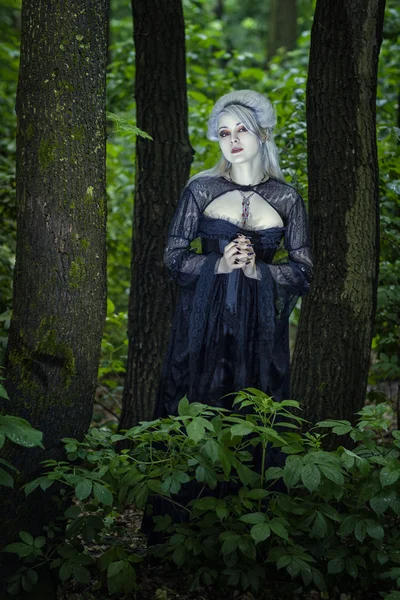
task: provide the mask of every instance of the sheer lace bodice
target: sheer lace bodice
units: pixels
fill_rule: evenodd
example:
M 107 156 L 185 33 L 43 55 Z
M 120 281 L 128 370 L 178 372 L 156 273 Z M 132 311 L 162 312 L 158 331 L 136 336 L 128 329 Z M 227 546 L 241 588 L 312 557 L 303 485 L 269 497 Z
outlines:
M 190 250 L 190 244 L 196 237 L 210 234 L 210 221 L 228 224 L 232 227 L 226 227 L 226 235 L 233 237 L 238 231 L 245 232 L 252 240 L 268 246 L 268 238 L 272 235 L 276 244 L 276 230 L 281 231 L 288 254 L 288 263 L 267 265 L 276 283 L 295 293 L 301 294 L 307 292 L 312 274 L 312 268 L 308 232 L 307 217 L 303 201 L 299 194 L 289 185 L 272 178 L 254 186 L 244 186 L 235 183 L 222 177 L 202 177 L 193 181 L 184 189 L 176 212 L 169 229 L 164 259 L 172 275 L 182 287 L 195 285 L 207 256 Z M 279 217 L 283 225 L 279 227 L 263 228 L 243 227 L 229 214 L 209 214 L 217 205 L 210 206 L 216 201 L 238 190 L 254 191 L 258 199 L 263 199 Z M 218 226 L 218 237 L 224 234 Z M 258 276 L 261 277 L 261 270 L 258 265 Z M 256 260 L 263 260 L 259 254 Z M 209 227 L 203 227 L 207 221 Z

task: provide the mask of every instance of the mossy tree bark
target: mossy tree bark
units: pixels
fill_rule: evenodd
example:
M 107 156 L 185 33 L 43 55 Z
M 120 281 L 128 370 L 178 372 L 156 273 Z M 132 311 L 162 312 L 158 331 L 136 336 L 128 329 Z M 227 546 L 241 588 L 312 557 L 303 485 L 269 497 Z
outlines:
M 309 195 L 309 215 L 315 274 L 310 293 L 304 300 L 300 318 L 294 355 L 291 396 L 301 402 L 305 409 L 305 417 L 313 421 L 329 418 L 354 420 L 354 413 L 364 405 L 377 289 L 379 248 L 379 223 L 378 200 L 379 186 L 376 135 L 376 96 L 378 59 L 382 36 L 385 0 L 318 0 L 312 30 L 307 97 Z
M 135 92 L 137 107 L 137 126 L 152 136 L 153 141 L 141 138 L 137 140 L 136 186 L 133 219 L 131 288 L 129 303 L 129 348 L 120 428 L 128 428 L 140 420 L 151 418 L 164 355 L 177 295 L 177 286 L 172 284 L 163 263 L 163 254 L 168 226 L 175 211 L 180 194 L 188 177 L 192 158 L 192 151 L 188 137 L 185 50 L 185 31 L 181 0 L 149 0 L 145 2 L 133 0 L 134 36 L 136 52 L 136 71 Z
M 295 49 L 297 36 L 297 15 L 296 0 L 270 0 L 270 12 L 268 26 L 268 36 L 267 53 L 269 61 L 274 56 L 279 48 L 284 48 L 287 50 Z
M 24 449 L 8 444 L 3 451 L 21 472 L 22 480 L 31 479 L 40 470 L 39 460 L 62 457 L 61 437 L 82 437 L 90 424 L 106 306 L 106 201 L 105 168 L 106 125 L 105 121 L 108 0 L 45 3 L 41 0 L 24 0 L 22 10 L 21 57 L 16 105 L 17 119 L 17 244 L 14 280 L 13 312 L 5 364 L 9 399 L 2 402 L 2 412 L 25 418 L 44 433 L 45 450 Z M 24 495 L 0 488 L 1 521 L 0 542 L 15 539 L 19 530 L 38 531 L 46 518 L 49 507 L 41 493 L 24 502 Z

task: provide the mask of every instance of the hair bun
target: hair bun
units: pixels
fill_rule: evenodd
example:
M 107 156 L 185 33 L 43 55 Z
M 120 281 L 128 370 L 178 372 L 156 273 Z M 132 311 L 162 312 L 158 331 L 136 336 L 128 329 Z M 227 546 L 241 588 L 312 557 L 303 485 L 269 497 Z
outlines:
M 229 105 L 240 105 L 251 109 L 255 114 L 260 127 L 272 130 L 276 124 L 276 113 L 274 108 L 269 99 L 260 93 L 252 90 L 235 90 L 221 97 L 215 104 L 213 108 L 209 119 L 207 135 L 208 139 L 214 141 L 218 141 L 217 129 L 218 119 L 221 112 Z

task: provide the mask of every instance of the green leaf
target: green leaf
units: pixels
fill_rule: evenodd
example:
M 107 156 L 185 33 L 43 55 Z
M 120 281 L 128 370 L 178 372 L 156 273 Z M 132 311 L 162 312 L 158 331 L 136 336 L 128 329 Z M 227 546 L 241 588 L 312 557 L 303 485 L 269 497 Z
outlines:
M 267 523 L 260 522 L 253 526 L 250 531 L 250 534 L 256 544 L 265 540 L 269 537 L 271 533 L 271 529 Z
M 361 521 L 358 521 L 355 527 L 354 532 L 356 539 L 362 543 L 364 540 L 366 535 L 367 527 L 366 529 L 366 524 L 364 520 L 359 520 Z
M 83 566 L 78 564 L 74 564 L 72 567 L 72 573 L 77 582 L 85 584 L 88 584 L 90 581 L 90 574 L 88 570 L 88 569 Z
M 374 539 L 383 539 L 384 537 L 384 530 L 380 523 L 371 519 L 367 519 L 366 522 L 366 526 L 367 532 L 370 537 Z
M 239 535 L 232 532 L 224 532 L 219 537 L 223 539 L 223 543 L 221 548 L 223 555 L 230 554 L 238 548 L 241 538 Z
M 325 476 L 328 479 L 341 486 L 344 485 L 344 478 L 342 474 L 339 469 L 335 469 L 334 467 L 327 466 L 320 464 L 319 467 L 320 470 Z
M 266 521 L 266 515 L 262 513 L 258 512 L 254 513 L 250 513 L 245 515 L 240 516 L 240 521 L 245 522 L 243 523 L 254 524 L 261 523 Z
M 230 429 L 232 437 L 237 436 L 244 436 L 249 434 L 253 432 L 253 427 L 249 424 L 235 424 L 237 425 L 233 425 Z
M 205 429 L 199 418 L 194 418 L 189 424 L 186 429 L 188 437 L 196 443 L 202 440 L 205 436 Z
M 391 467 L 389 466 L 385 466 L 380 472 L 380 480 L 382 487 L 388 486 L 394 484 L 399 479 L 400 475 L 400 469 Z
M 115 576 L 123 570 L 125 562 L 124 560 L 120 560 L 112 562 L 108 565 L 107 572 L 107 577 L 110 578 Z
M 279 570 L 279 569 L 287 567 L 291 562 L 292 560 L 292 556 L 286 554 L 281 557 L 278 560 L 276 564 L 277 569 Z
M 34 547 L 40 549 L 38 548 L 42 548 L 46 543 L 46 539 L 44 536 L 40 536 L 34 539 Z
M 268 491 L 260 488 L 256 488 L 248 491 L 245 496 L 247 498 L 258 500 L 262 499 L 268 496 Z
M 345 564 L 345 563 L 344 559 L 340 558 L 336 558 L 329 561 L 327 567 L 329 575 L 330 574 L 336 574 L 340 573 L 344 570 Z
M 104 486 L 96 482 L 94 482 L 93 486 L 95 498 L 100 502 L 106 505 L 111 506 L 113 502 L 113 496 L 111 492 Z
M 205 497 L 192 501 L 191 503 L 196 509 L 201 510 L 214 510 L 215 508 L 218 503 L 218 499 L 214 497 Z
M 355 580 L 358 576 L 358 568 L 357 564 L 354 559 L 350 557 L 346 557 L 345 561 L 345 565 L 346 569 L 350 576 L 354 578 Z
M 301 478 L 304 485 L 307 489 L 311 492 L 315 491 L 319 485 L 321 480 L 320 472 L 317 466 L 313 464 L 307 464 L 301 468 Z
M 298 463 L 291 465 L 285 465 L 283 472 L 283 480 L 286 486 L 290 488 L 294 487 L 300 480 L 301 476 L 301 472 L 300 467 Z
M 43 448 L 42 442 L 43 434 L 39 431 L 35 429 L 24 419 L 17 417 L 6 415 L 4 416 L 0 416 L 0 431 L 11 441 L 16 444 L 26 447 L 34 447 L 39 446 Z
M 343 537 L 347 537 L 352 534 L 359 519 L 357 515 L 349 515 L 349 516 L 345 518 L 340 527 L 340 535 Z
M 61 566 L 59 570 L 59 576 L 61 580 L 63 582 L 67 580 L 71 577 L 72 573 L 73 563 L 69 562 L 71 561 L 65 561 Z
M 186 552 L 184 546 L 182 545 L 178 545 L 174 551 L 172 555 L 172 558 L 174 562 L 178 567 L 183 565 L 185 561 Z
M 394 490 L 383 490 L 375 496 L 370 500 L 370 505 L 376 514 L 380 515 L 384 513 L 388 507 L 391 501 L 394 494 Z
M 19 532 L 19 536 L 23 542 L 24 542 L 30 546 L 33 546 L 34 544 L 34 539 L 32 535 L 29 532 L 21 531 Z
M 33 550 L 32 546 L 19 542 L 9 544 L 2 549 L 2 552 L 6 552 L 15 553 L 21 558 L 25 557 L 29 555 L 33 552 Z
M 318 539 L 323 539 L 327 532 L 327 523 L 325 518 L 321 512 L 317 512 L 310 533 L 310 537 Z
M 386 563 L 389 559 L 389 556 L 387 552 L 383 550 L 379 550 L 377 554 L 377 559 L 380 565 L 382 565 Z
M 213 439 L 209 439 L 204 446 L 204 450 L 213 463 L 214 464 L 219 458 L 219 446 L 217 442 Z
M 269 521 L 269 525 L 272 531 L 278 536 L 286 540 L 288 540 L 288 533 L 282 521 L 277 518 Z
M 91 494 L 92 490 L 92 481 L 87 479 L 81 479 L 77 484 L 75 487 L 75 494 L 78 500 L 83 500 L 85 499 Z
M 1 486 L 13 488 L 14 482 L 13 477 L 3 469 L 1 467 L 0 469 L 0 484 Z
M 319 506 L 319 510 L 326 516 L 332 520 L 335 521 L 340 522 L 341 520 L 340 514 L 338 512 L 335 508 L 328 504 L 324 504 Z
M 189 401 L 186 395 L 180 401 L 178 405 L 178 414 L 179 416 L 183 416 L 188 415 L 189 405 Z

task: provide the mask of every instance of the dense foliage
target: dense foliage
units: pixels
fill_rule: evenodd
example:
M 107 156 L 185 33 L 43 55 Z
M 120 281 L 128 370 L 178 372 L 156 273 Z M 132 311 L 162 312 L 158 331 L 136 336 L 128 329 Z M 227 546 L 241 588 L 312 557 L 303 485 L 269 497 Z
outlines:
M 236 413 L 182 400 L 179 406 L 179 416 L 140 424 L 123 434 L 113 434 L 110 430 L 91 429 L 82 442 L 71 438 L 64 439 L 67 461 L 44 461 L 44 474 L 24 487 L 27 496 L 37 489 L 52 490 L 63 516 L 45 526 L 43 534 L 35 538 L 28 532 L 20 531 L 20 540 L 5 547 L 3 551 L 19 555 L 21 567 L 9 577 L 9 593 L 33 589 L 44 563 L 56 569 L 62 582 L 72 577 L 86 586 L 106 580 L 110 596 L 136 589 L 139 564 L 147 554 L 137 542 L 138 534 L 119 525 L 119 516 L 131 503 L 143 508 L 158 495 L 187 516 L 182 523 L 174 524 L 167 514 L 154 517 L 155 529 L 162 537 L 160 543 L 146 550 L 171 567 L 173 563 L 190 578 L 192 590 L 199 584 L 248 589 L 259 594 L 279 580 L 278 598 L 291 590 L 318 589 L 327 596 L 335 590 L 347 593 L 362 588 L 367 595 L 380 590 L 382 597 L 395 599 L 400 580 L 400 431 L 392 431 L 392 448 L 382 443 L 387 427 L 384 404 L 362 409 L 356 428 L 346 421 L 324 421 L 302 434 L 297 431 L 301 419 L 290 412 L 299 405 L 293 401 L 277 403 L 261 392 L 251 389 L 240 392 L 235 401 Z M 340 445 L 333 453 L 323 450 L 326 429 L 338 435 L 348 434 L 355 444 L 352 450 Z M 185 507 L 176 494 L 188 487 L 194 491 L 193 498 Z M 118 450 L 118 443 L 127 440 L 132 444 L 130 450 Z M 270 456 L 277 462 L 284 456 L 280 466 L 268 466 Z

